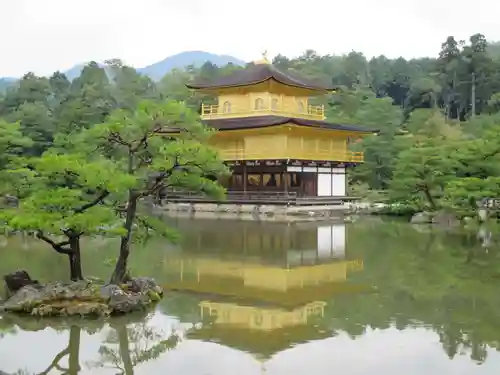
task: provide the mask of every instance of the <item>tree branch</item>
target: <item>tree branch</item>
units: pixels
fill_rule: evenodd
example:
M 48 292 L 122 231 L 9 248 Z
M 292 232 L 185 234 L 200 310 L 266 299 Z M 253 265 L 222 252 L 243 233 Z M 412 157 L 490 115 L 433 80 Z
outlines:
M 178 156 L 176 156 L 175 161 L 172 167 L 173 168 L 168 169 L 168 170 L 161 173 L 156 177 L 152 187 L 149 188 L 140 193 L 139 197 L 146 197 L 153 193 L 155 190 L 159 188 L 165 178 L 169 177 L 179 166 L 178 160 Z
M 58 369 L 59 371 L 63 371 L 65 370 L 60 367 L 59 363 L 65 356 L 70 354 L 69 346 L 57 354 L 49 366 L 46 370 L 39 373 L 38 375 L 45 375 L 49 373 L 54 368 Z
M 119 133 L 114 132 L 110 132 L 108 139 L 108 141 L 116 143 L 127 147 L 131 148 L 131 144 L 130 143 L 125 141 L 120 135 Z
M 147 217 L 138 216 L 137 215 L 136 220 L 145 230 L 147 235 L 149 235 L 151 231 L 155 232 L 155 229 L 149 222 L 147 218 Z
M 154 193 L 163 187 L 165 187 L 163 183 L 165 179 L 172 175 L 175 170 L 180 170 L 187 171 L 187 167 L 196 167 L 203 171 L 203 166 L 193 162 L 188 162 L 184 164 L 179 164 L 177 156 L 174 165 L 170 169 L 159 174 L 155 179 L 155 181 L 152 186 L 141 193 L 139 197 L 145 197 Z
M 39 230 L 35 233 L 38 238 L 52 246 L 53 249 L 57 252 L 63 254 L 67 254 L 67 255 L 72 253 L 71 249 L 67 247 L 70 243 L 69 241 L 62 241 L 64 242 L 57 243 L 48 237 L 44 235 L 43 231 Z
M 82 213 L 91 208 L 102 202 L 110 193 L 108 190 L 104 190 L 101 194 L 92 201 L 83 205 L 75 210 L 74 213 L 79 214 L 77 213 Z
M 137 145 L 135 147 L 131 148 L 131 152 L 134 153 L 140 150 L 142 147 L 147 148 L 148 140 L 150 137 L 157 133 L 161 130 L 161 125 L 156 124 L 151 131 L 147 131 L 139 141 Z

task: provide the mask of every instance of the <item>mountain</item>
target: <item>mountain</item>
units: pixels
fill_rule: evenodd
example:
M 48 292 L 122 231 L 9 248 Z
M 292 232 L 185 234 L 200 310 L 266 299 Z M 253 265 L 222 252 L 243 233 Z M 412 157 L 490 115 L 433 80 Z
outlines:
M 63 72 L 67 77 L 70 81 L 74 80 L 74 79 L 79 77 L 83 69 L 86 64 L 82 63 L 82 64 L 75 65 L 75 66 Z M 102 68 L 107 69 L 105 65 L 100 63 L 98 63 L 98 66 Z
M 67 77 L 69 80 L 73 80 L 78 77 L 80 76 L 82 70 L 85 65 L 84 63 L 76 65 L 75 66 L 63 72 Z
M 157 82 L 166 74 L 175 69 L 182 69 L 190 65 L 194 65 L 196 68 L 202 66 L 205 62 L 209 61 L 216 65 L 221 66 L 227 65 L 229 63 L 237 65 L 244 65 L 247 63 L 229 55 L 218 55 L 202 51 L 187 51 L 168 57 L 161 61 L 152 64 L 136 70 L 140 73 L 148 76 Z M 80 76 L 82 70 L 86 64 L 85 63 L 81 63 L 63 72 L 70 81 Z M 6 84 L 10 84 L 17 79 L 11 78 L 0 78 L 0 93 Z M 99 63 L 98 65 L 103 68 L 107 69 L 104 64 Z M 108 70 L 108 76 L 110 73 Z
M 229 55 L 218 55 L 202 51 L 187 51 L 168 57 L 163 60 L 139 69 L 137 70 L 142 74 L 147 75 L 155 81 L 159 80 L 167 73 L 174 69 L 180 69 L 189 65 L 193 65 L 198 68 L 208 61 L 218 66 L 223 66 L 229 63 L 245 66 L 246 62 Z

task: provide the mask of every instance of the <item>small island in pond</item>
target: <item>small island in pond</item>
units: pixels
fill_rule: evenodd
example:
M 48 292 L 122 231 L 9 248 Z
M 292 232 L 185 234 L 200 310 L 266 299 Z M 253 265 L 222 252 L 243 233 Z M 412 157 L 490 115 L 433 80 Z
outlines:
M 30 278 L 26 271 L 17 271 L 5 277 L 7 292 L 10 297 L 0 307 L 0 311 L 38 316 L 66 316 L 101 317 L 124 314 L 144 310 L 162 298 L 164 290 L 151 278 L 132 278 L 119 285 L 102 282 L 98 280 L 83 280 L 72 282 L 54 282 L 43 285 Z

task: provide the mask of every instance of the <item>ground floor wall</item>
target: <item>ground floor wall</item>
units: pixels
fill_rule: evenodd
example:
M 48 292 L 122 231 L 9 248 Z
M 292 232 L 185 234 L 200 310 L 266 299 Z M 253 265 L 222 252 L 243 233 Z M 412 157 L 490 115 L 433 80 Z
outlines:
M 312 161 L 248 161 L 239 163 L 229 164 L 232 174 L 229 178 L 221 182 L 227 189 L 229 193 L 234 192 L 260 192 L 293 193 L 301 197 L 319 197 L 333 196 L 342 197 L 347 195 L 346 164 L 335 165 Z

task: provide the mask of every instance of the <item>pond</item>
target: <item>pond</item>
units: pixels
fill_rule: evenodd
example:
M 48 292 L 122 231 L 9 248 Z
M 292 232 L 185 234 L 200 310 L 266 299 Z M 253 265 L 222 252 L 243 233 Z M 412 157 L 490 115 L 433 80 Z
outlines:
M 177 247 L 155 239 L 135 247 L 131 261 L 132 273 L 153 277 L 168 289 L 164 299 L 155 310 L 145 315 L 115 318 L 107 322 L 81 320 L 40 320 L 3 315 L 0 319 L 0 374 L 134 374 L 233 375 L 237 371 L 239 375 L 368 374 L 493 374 L 500 368 L 499 342 L 500 338 L 500 251 L 493 242 L 489 248 L 463 235 L 446 233 L 377 218 L 367 218 L 351 224 L 335 222 L 281 224 L 277 223 L 200 220 L 178 220 L 173 222 L 183 235 Z M 67 278 L 67 260 L 37 241 L 18 237 L 0 240 L 0 275 L 22 267 L 40 281 Z M 113 240 L 93 239 L 86 243 L 82 261 L 87 275 L 109 277 L 117 248 Z

